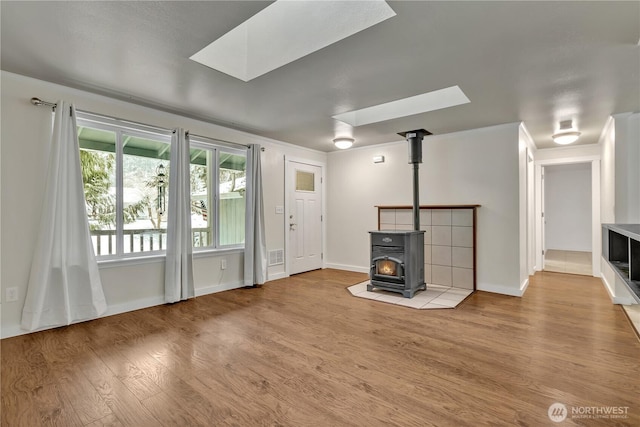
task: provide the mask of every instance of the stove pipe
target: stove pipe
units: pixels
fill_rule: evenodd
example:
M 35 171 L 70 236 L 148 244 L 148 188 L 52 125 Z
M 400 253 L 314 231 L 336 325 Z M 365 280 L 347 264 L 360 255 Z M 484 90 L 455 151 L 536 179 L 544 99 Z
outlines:
M 422 163 L 422 140 L 425 135 L 430 135 L 431 133 L 423 129 L 408 131 L 399 134 L 405 137 L 408 143 L 409 161 L 408 163 L 413 164 L 413 226 L 415 231 L 420 231 L 419 184 L 419 164 Z

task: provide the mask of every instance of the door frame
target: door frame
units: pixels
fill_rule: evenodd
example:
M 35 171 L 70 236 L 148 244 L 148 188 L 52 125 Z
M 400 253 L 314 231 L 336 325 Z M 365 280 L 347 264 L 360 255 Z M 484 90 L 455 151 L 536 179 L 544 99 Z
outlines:
M 326 163 L 314 160 L 298 157 L 284 155 L 285 166 L 284 175 L 284 214 L 285 212 L 283 225 L 285 232 L 285 275 L 290 277 L 290 256 L 291 252 L 290 243 L 289 213 L 290 203 L 290 196 L 292 184 L 289 180 L 292 165 L 291 162 L 307 164 L 313 166 L 320 167 L 321 171 L 321 180 L 320 184 L 321 198 L 321 213 L 322 217 L 321 226 L 321 233 L 322 267 L 324 270 L 326 262 L 324 255 L 326 251 L 326 198 L 325 194 L 326 184 L 325 179 Z
M 542 178 L 544 166 L 583 163 L 591 163 L 591 193 L 592 235 L 592 276 L 597 277 L 601 277 L 601 267 L 600 263 L 602 242 L 601 227 L 600 204 L 601 200 L 600 177 L 600 156 L 585 156 L 540 160 L 535 160 L 535 215 L 536 249 L 536 271 L 543 271 L 544 258 L 542 254 L 544 233 L 544 223 L 542 215 L 543 203 L 543 187 L 544 183 Z

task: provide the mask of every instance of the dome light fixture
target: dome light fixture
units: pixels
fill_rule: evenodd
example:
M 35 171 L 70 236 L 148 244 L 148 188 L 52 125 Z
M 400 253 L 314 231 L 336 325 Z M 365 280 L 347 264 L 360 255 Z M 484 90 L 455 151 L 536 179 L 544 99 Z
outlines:
M 338 137 L 333 140 L 334 143 L 337 148 L 342 149 L 346 149 L 350 148 L 353 144 L 355 140 L 353 138 L 345 137 Z
M 554 142 L 560 145 L 567 145 L 577 141 L 581 133 L 573 129 L 572 120 L 568 120 L 560 122 L 560 127 L 557 133 L 553 134 L 552 138 Z

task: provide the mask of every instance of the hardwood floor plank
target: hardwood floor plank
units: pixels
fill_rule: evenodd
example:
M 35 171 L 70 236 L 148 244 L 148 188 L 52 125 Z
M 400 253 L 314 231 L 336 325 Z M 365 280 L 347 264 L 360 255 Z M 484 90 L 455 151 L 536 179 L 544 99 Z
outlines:
M 86 427 L 125 427 L 116 416 L 111 414 L 102 418 L 91 423 L 86 425 Z
M 345 287 L 365 280 L 367 275 L 336 270 L 320 270 L 272 282 L 260 288 L 232 290 L 170 305 L 166 305 L 2 341 L 2 425 L 62 425 L 166 426 L 183 425 L 257 426 L 268 425 L 293 426 L 404 426 L 551 425 L 546 411 L 554 401 L 570 407 L 628 406 L 627 419 L 566 419 L 562 425 L 640 425 L 640 344 L 620 307 L 612 305 L 600 279 L 555 273 L 537 273 L 522 299 L 478 291 L 453 310 L 418 310 L 352 297 Z
M 83 374 L 75 367 L 70 365 L 56 375 L 59 389 L 64 396 L 66 401 L 71 403 L 82 425 L 87 425 L 112 415 L 112 413 L 110 409 L 97 391 Z
M 161 425 L 158 421 L 141 403 L 136 397 L 116 376 L 99 357 L 90 350 L 85 353 L 86 362 L 82 368 L 83 372 L 113 413 L 121 423 L 127 426 L 148 426 Z

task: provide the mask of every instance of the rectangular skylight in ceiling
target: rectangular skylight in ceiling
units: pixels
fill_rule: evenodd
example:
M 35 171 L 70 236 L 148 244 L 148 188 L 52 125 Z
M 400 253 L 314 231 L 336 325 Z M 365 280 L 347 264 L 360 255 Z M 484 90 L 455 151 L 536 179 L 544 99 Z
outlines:
M 385 1 L 377 0 L 350 1 L 338 0 L 306 1 L 302 0 L 281 0 L 275 2 L 190 57 L 194 61 L 237 78 L 246 82 L 312 53 L 394 16 L 396 14 Z
M 413 115 L 469 103 L 470 100 L 457 85 L 446 88 L 410 97 L 340 114 L 333 116 L 334 119 L 347 123 L 354 127 Z

